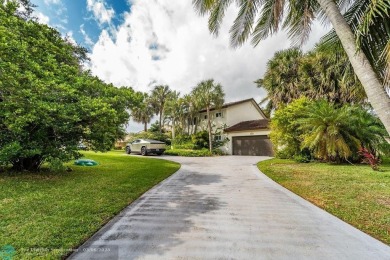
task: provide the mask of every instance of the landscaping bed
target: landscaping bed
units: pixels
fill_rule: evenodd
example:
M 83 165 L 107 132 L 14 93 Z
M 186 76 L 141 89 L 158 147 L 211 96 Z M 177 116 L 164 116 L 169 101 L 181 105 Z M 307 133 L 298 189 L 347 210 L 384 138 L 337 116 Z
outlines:
M 0 230 L 0 248 L 7 245 L 12 246 L 15 250 L 16 254 L 13 259 L 30 259 L 34 258 L 47 259 L 59 258 L 68 254 L 70 249 L 77 247 L 85 241 L 114 216 L 145 192 L 178 170 L 181 165 L 169 161 L 156 159 L 125 156 L 122 150 L 113 152 L 104 153 L 83 152 L 87 158 L 98 161 L 99 165 L 94 167 L 75 166 L 71 163 L 67 164 L 74 170 L 70 172 L 15 173 L 9 172 L 0 173 L 0 217 L 1 221 Z
M 390 245 L 390 164 L 389 160 L 385 161 L 381 167 L 381 172 L 373 171 L 368 165 L 337 165 L 322 163 L 298 163 L 292 160 L 272 159 L 258 163 L 258 168 L 269 177 L 283 186 L 307 200 L 320 207 L 348 223 L 378 239 L 389 245 Z
M 205 149 L 200 150 L 184 149 L 169 149 L 164 152 L 165 155 L 179 156 L 190 157 L 203 157 L 212 156 L 212 154 L 209 150 Z

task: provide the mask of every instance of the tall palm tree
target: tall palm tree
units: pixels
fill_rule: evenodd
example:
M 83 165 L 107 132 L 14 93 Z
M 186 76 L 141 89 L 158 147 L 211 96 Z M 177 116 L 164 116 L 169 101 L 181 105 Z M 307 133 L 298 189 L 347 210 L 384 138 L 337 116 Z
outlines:
M 210 110 L 213 108 L 217 109 L 221 107 L 224 102 L 224 98 L 225 94 L 221 85 L 214 83 L 214 79 L 210 79 L 201 82 L 191 91 L 200 106 L 206 108 L 207 114 L 207 122 L 209 138 L 209 148 L 211 153 L 213 148 L 212 143 L 212 132 L 211 119 Z
M 172 127 L 172 140 L 175 140 L 176 134 L 176 129 L 178 125 L 184 126 L 182 124 L 182 123 L 185 113 L 185 106 L 183 98 L 180 98 L 180 93 L 176 91 L 172 91 L 168 97 L 166 102 L 165 105 L 165 113 L 168 120 L 171 121 Z
M 357 42 L 359 46 L 364 52 L 377 72 L 384 82 L 388 91 L 390 88 L 389 84 L 390 76 L 390 0 L 378 0 L 374 1 L 370 0 L 359 0 L 352 3 L 343 15 L 357 38 Z M 334 30 L 331 31 L 331 32 L 324 36 L 322 40 L 333 49 L 341 44 Z
M 152 89 L 151 97 L 152 103 L 156 114 L 159 115 L 159 128 L 161 134 L 162 132 L 162 121 L 164 110 L 165 104 L 171 92 L 172 92 L 168 85 L 158 85 L 160 86 L 155 86 L 153 90 Z
M 303 57 L 303 53 L 297 48 L 293 48 L 291 49 L 283 50 L 275 53 L 274 57 L 267 62 L 267 68 L 264 77 L 254 82 L 261 88 L 264 88 L 267 92 L 267 98 L 261 102 L 268 101 L 270 106 L 267 110 L 277 109 L 279 105 L 289 103 L 298 98 L 301 94 L 300 88 L 305 85 L 299 83 L 299 66 Z
M 390 99 L 382 85 L 382 83 L 369 61 L 365 53 L 359 49 L 356 43 L 356 37 L 342 14 L 338 5 L 349 1 L 319 0 L 312 0 L 290 1 L 287 3 L 283 0 L 242 0 L 240 1 L 235 1 L 239 6 L 239 12 L 230 30 L 232 46 L 238 46 L 242 44 L 252 35 L 252 42 L 255 46 L 262 40 L 275 33 L 281 28 L 287 29 L 289 37 L 293 39 L 295 44 L 302 44 L 307 40 L 310 32 L 312 23 L 317 15 L 330 21 L 346 53 L 357 76 L 365 89 L 367 96 L 373 107 L 390 134 Z M 194 7 L 202 15 L 209 14 L 209 28 L 212 33 L 218 34 L 219 29 L 227 8 L 233 3 L 233 0 L 193 0 Z M 260 17 L 255 21 L 256 16 Z
M 199 109 L 198 103 L 196 99 L 193 95 L 189 94 L 183 95 L 183 99 L 185 110 L 186 119 L 187 131 L 188 134 L 195 133 L 196 131 L 196 127 L 198 119 L 197 115 L 198 116 L 200 108 Z
M 144 99 L 140 106 L 137 107 L 132 109 L 131 115 L 134 121 L 140 123 L 144 124 L 144 130 L 146 133 L 148 129 L 147 126 L 150 122 L 153 117 L 154 113 L 154 109 L 151 103 L 150 97 L 146 94 L 145 93 L 144 98 Z

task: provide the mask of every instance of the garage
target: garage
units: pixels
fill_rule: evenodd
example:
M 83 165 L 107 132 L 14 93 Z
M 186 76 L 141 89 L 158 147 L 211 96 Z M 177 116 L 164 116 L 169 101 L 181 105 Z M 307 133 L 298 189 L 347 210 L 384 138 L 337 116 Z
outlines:
M 239 155 L 260 156 L 273 156 L 273 153 L 272 144 L 268 136 L 264 135 L 257 135 L 253 136 L 234 136 L 232 141 L 233 149 L 233 155 Z

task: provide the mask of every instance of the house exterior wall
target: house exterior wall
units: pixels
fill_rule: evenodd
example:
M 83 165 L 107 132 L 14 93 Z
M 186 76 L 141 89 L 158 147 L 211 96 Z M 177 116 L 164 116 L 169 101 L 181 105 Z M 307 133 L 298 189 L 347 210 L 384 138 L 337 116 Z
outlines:
M 256 120 L 260 119 L 264 119 L 263 115 L 261 114 L 252 102 L 247 102 L 239 104 L 227 108 L 226 119 L 226 123 L 228 127 L 229 127 L 243 121 Z
M 213 129 L 220 128 L 223 133 L 223 129 L 234 125 L 244 121 L 256 120 L 265 119 L 263 115 L 259 110 L 254 100 L 249 100 L 246 102 L 236 104 L 223 108 L 219 110 L 210 110 L 211 122 Z M 247 130 L 249 131 L 244 131 L 225 133 L 221 134 L 223 138 L 228 138 L 229 141 L 223 146 L 219 148 L 225 153 L 228 154 L 233 154 L 232 137 L 237 136 L 265 135 L 269 135 L 270 131 L 268 130 Z M 203 130 L 207 130 L 207 120 L 205 117 L 207 114 L 207 112 L 203 112 L 199 114 L 199 118 L 198 131 Z M 222 113 L 222 117 L 216 117 L 216 113 Z

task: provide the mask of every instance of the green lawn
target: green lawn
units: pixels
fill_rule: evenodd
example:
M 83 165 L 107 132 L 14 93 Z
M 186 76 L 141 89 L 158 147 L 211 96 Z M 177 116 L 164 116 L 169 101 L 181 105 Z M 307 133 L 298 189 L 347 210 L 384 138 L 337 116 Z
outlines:
M 290 160 L 272 159 L 258 163 L 259 169 L 268 176 L 288 189 L 316 205 L 365 232 L 389 245 L 390 245 L 390 163 L 388 162 L 382 165 L 383 172 L 374 172 L 369 166 L 363 165 L 354 166 L 350 165 L 334 165 L 322 163 L 313 163 L 303 164 Z
M 76 247 L 92 235 L 103 225 L 126 206 L 152 187 L 166 178 L 179 169 L 180 165 L 176 163 L 163 160 L 130 156 L 125 156 L 124 151 L 104 153 L 83 152 L 86 157 L 98 161 L 101 165 L 93 167 L 72 166 L 73 172 L 55 173 L 41 173 L 37 174 L 25 173 L 0 173 L 0 253 L 3 246 L 10 245 L 16 249 L 17 254 L 15 259 L 37 258 L 54 259 L 67 254 L 67 250 Z

